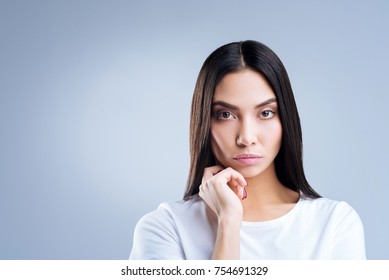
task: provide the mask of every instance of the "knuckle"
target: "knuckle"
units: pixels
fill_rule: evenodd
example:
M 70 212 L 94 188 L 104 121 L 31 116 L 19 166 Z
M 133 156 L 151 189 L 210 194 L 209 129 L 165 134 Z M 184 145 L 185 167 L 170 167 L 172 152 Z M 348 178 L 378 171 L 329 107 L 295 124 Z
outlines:
M 229 172 L 233 172 L 234 171 L 231 167 L 227 167 L 226 170 Z
M 210 188 L 213 184 L 213 183 L 215 180 L 213 177 L 211 178 L 205 182 L 205 186 L 208 188 Z

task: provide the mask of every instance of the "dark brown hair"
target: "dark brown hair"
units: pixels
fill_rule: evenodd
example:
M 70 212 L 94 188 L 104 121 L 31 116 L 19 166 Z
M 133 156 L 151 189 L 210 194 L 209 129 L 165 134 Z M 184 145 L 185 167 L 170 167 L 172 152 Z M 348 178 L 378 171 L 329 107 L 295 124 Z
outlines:
M 216 86 L 226 74 L 248 68 L 261 74 L 266 78 L 277 98 L 278 110 L 283 132 L 281 147 L 279 152 L 275 159 L 275 167 L 277 176 L 281 183 L 292 190 L 300 192 L 309 197 L 316 198 L 321 197 L 311 187 L 307 181 L 304 172 L 302 154 L 303 149 L 301 128 L 299 116 L 292 89 L 286 69 L 276 54 L 269 48 L 263 44 L 255 41 L 244 41 L 232 43 L 219 47 L 206 59 L 200 71 L 195 87 L 192 102 L 190 125 L 190 170 L 184 199 L 188 199 L 193 195 L 198 193 L 203 174 L 205 168 L 217 164 L 211 148 L 210 139 L 211 106 Z

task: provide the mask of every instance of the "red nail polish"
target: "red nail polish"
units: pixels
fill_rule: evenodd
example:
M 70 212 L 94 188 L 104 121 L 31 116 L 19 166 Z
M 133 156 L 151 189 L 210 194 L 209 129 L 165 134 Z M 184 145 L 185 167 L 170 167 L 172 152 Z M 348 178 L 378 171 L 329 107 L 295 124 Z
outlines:
M 247 197 L 247 192 L 244 188 L 243 191 L 243 196 L 242 200 L 246 199 Z

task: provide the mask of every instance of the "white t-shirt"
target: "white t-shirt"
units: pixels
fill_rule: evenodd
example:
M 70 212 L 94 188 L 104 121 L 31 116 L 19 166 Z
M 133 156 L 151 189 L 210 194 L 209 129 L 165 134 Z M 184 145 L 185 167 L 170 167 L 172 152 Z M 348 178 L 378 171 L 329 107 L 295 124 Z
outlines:
M 240 249 L 241 259 L 266 259 L 270 260 L 303 259 L 365 259 L 365 249 L 363 225 L 356 211 L 345 202 L 334 201 L 324 198 L 312 199 L 301 196 L 294 208 L 286 214 L 276 219 L 262 222 L 242 222 L 240 233 Z M 217 225 L 217 217 L 199 196 L 196 195 L 188 201 L 164 202 L 156 210 L 142 217 L 135 228 L 133 244 L 130 259 L 210 259 L 212 254 L 216 237 Z

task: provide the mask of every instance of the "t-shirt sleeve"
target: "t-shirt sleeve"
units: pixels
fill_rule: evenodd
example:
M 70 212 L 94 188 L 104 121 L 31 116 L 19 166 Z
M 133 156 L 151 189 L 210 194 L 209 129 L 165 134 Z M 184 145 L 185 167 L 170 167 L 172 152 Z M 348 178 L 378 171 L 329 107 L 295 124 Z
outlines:
M 359 216 L 355 210 L 349 205 L 345 202 L 341 202 L 338 207 L 339 215 L 337 220 L 337 224 L 334 237 L 334 246 L 332 252 L 332 259 L 342 260 L 343 259 L 351 260 L 354 259 L 366 259 L 365 250 L 364 230 L 362 222 Z
M 167 210 L 159 208 L 141 218 L 137 224 L 134 231 L 133 245 L 129 260 L 162 260 L 185 259 L 178 233 L 173 219 Z

